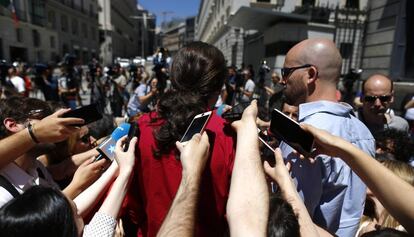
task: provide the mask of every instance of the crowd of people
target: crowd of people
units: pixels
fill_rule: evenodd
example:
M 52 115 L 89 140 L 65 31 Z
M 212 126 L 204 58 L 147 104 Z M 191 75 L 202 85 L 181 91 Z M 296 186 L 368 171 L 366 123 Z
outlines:
M 0 135 L 0 236 L 342 236 L 411 236 L 414 232 L 414 206 L 411 201 L 414 194 L 414 95 L 407 95 L 401 111 L 391 109 L 394 98 L 393 80 L 383 74 L 374 74 L 365 79 L 352 105 L 342 102 L 337 90 L 343 60 L 334 43 L 326 39 L 307 39 L 289 49 L 279 75 L 262 62 L 256 75 L 251 65 L 244 67 L 227 66 L 222 51 L 204 42 L 193 42 L 179 50 L 171 61 L 163 48 L 156 53 L 152 73 L 139 65 L 126 69 L 117 64 L 103 68 L 95 59 L 88 65 L 86 73 L 74 58 L 68 57 L 58 65 L 37 65 L 30 67 L 19 64 L 1 66 Z M 314 136 L 314 151 L 306 157 L 269 133 L 270 115 L 275 108 L 301 124 L 301 128 Z M 95 159 L 100 153 L 97 149 L 120 121 L 127 121 L 137 126 L 134 139 L 120 138 L 114 148 L 115 160 Z M 83 104 L 80 94 L 84 90 L 90 90 L 90 102 L 98 104 L 104 118 L 86 126 L 83 119 L 64 116 L 68 112 Z M 194 135 L 188 143 L 179 142 L 194 116 L 207 111 L 213 112 L 202 133 Z M 244 105 L 241 119 L 230 121 L 221 116 L 223 110 L 229 111 L 239 105 Z M 258 128 L 278 146 L 273 153 L 259 141 Z M 88 89 L 82 88 L 83 80 L 88 80 Z M 37 89 L 43 93 L 40 97 L 33 92 Z M 271 80 L 264 79 L 269 71 Z

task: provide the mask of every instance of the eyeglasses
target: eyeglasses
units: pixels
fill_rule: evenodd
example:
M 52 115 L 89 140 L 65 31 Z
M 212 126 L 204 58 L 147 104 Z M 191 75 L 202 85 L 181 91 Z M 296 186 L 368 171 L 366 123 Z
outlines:
M 281 68 L 281 72 L 282 78 L 286 78 L 292 73 L 296 70 L 299 69 L 306 68 L 314 66 L 315 65 L 308 64 L 304 64 L 306 65 L 303 65 L 295 67 L 287 67 Z
M 364 96 L 364 101 L 371 103 L 375 102 L 378 98 L 381 102 L 389 102 L 391 99 L 392 95 L 382 95 L 378 96 Z

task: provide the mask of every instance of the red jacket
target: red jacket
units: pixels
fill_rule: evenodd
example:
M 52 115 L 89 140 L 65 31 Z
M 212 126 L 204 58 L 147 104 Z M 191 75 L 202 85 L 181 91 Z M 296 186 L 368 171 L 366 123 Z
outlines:
M 180 184 L 182 168 L 180 161 L 176 159 L 177 150 L 173 149 L 169 154 L 164 155 L 158 159 L 154 158 L 153 153 L 153 149 L 156 145 L 153 135 L 154 128 L 157 128 L 164 122 L 159 120 L 155 122 L 151 121 L 151 118 L 156 118 L 157 114 L 154 112 L 144 115 L 137 121 L 140 129 L 140 137 L 136 152 L 136 157 L 135 174 L 127 195 L 126 201 L 127 211 L 133 222 L 139 226 L 139 230 L 136 236 L 155 236 L 161 226 L 164 219 L 168 212 Z M 214 113 L 204 130 L 208 132 L 210 144 L 210 156 L 202 179 L 198 209 L 196 220 L 196 236 L 222 236 L 227 229 L 227 223 L 225 217 L 226 204 L 228 197 L 232 170 L 235 154 L 235 133 L 228 123 Z

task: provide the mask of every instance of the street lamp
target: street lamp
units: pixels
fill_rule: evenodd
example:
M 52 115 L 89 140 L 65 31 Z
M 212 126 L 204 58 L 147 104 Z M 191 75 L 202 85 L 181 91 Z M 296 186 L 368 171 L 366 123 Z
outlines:
M 146 16 L 148 15 L 144 12 L 143 11 L 142 16 L 129 16 L 129 18 L 134 19 L 143 20 L 143 25 L 148 32 L 149 30 L 147 28 L 147 20 L 151 19 L 155 19 L 155 17 L 153 16 Z M 145 57 L 145 54 L 144 49 L 145 49 L 144 45 L 145 41 L 144 40 L 144 36 L 143 32 L 144 27 L 141 27 L 141 49 L 142 57 L 146 58 Z

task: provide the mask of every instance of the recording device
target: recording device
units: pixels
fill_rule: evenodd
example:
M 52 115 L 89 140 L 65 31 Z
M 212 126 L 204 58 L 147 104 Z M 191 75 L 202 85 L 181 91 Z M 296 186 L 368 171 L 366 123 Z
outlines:
M 244 111 L 250 104 L 250 102 L 246 102 L 248 103 L 239 103 L 235 105 L 228 111 L 227 111 L 221 115 L 222 117 L 223 118 L 229 121 L 233 121 L 240 120 Z
M 212 112 L 210 111 L 196 115 L 187 129 L 184 135 L 180 141 L 180 142 L 185 144 L 186 143 L 192 138 L 194 134 L 199 133 L 201 134 L 204 130 L 205 127 L 211 116 Z
M 274 135 L 279 139 L 283 140 L 285 142 L 297 151 L 307 157 L 309 157 L 312 151 L 313 147 L 314 139 L 313 135 L 303 130 L 297 122 L 291 119 L 280 111 L 276 109 L 272 111 L 270 128 L 270 132 Z
M 128 132 L 128 136 L 126 142 L 124 146 L 124 152 L 126 152 L 129 148 L 129 144 L 131 140 L 134 136 L 137 136 L 137 138 L 139 134 L 137 134 L 137 132 L 139 133 L 139 128 L 138 128 L 136 123 L 130 123 L 130 127 Z
M 104 158 L 105 159 L 112 161 L 114 159 L 116 143 L 120 138 L 129 134 L 129 129 L 130 131 L 131 124 L 127 123 L 122 123 L 112 132 L 111 136 L 104 141 L 96 148 L 99 153 L 99 155 L 95 158 L 94 162 L 98 161 Z
M 69 111 L 62 115 L 61 117 L 66 118 L 72 117 L 79 118 L 83 119 L 85 122 L 84 124 L 80 124 L 81 126 L 84 125 L 94 122 L 102 118 L 102 114 L 99 112 L 98 105 L 96 103 L 81 107 L 77 109 Z

